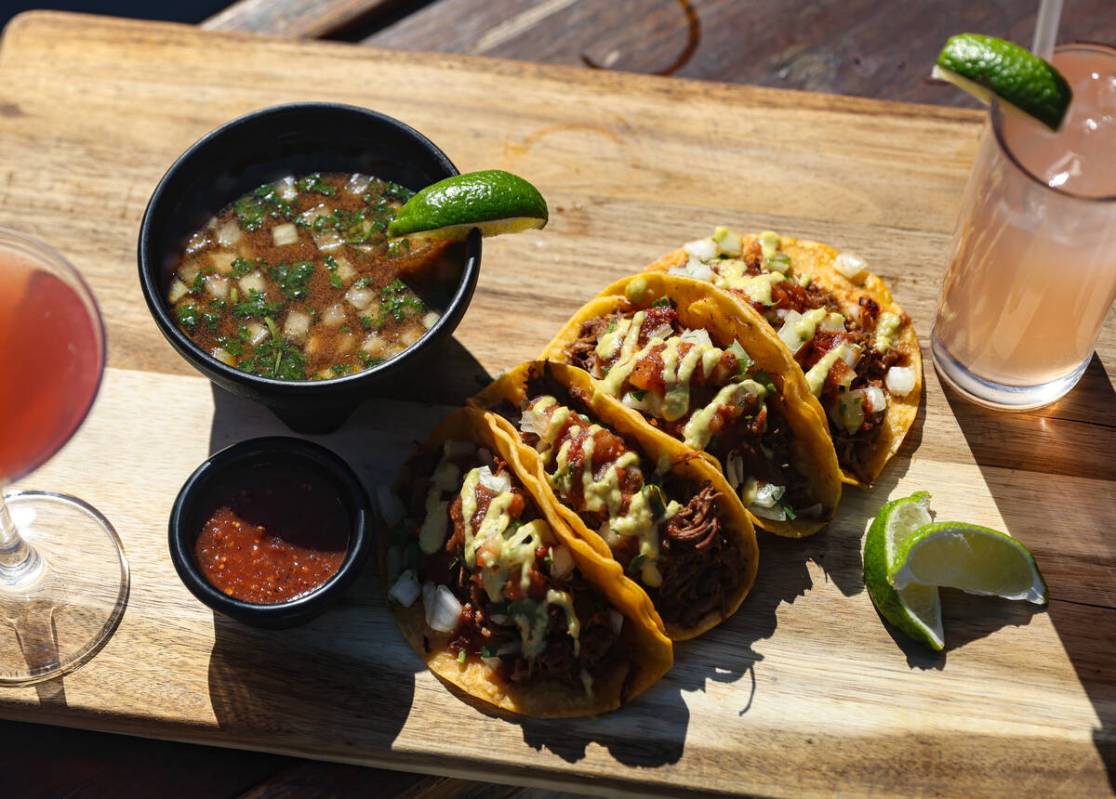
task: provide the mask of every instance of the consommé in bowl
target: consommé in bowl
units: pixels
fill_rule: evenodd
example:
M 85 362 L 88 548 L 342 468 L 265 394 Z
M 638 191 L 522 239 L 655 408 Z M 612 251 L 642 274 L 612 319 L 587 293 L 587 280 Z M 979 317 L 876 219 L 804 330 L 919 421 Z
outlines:
M 434 312 L 424 316 L 425 332 L 402 351 L 385 358 L 366 359 L 362 368 L 318 379 L 284 379 L 236 367 L 235 359 L 219 348 L 200 346 L 182 327 L 170 298 L 185 288 L 177 271 L 192 238 L 198 231 L 213 228 L 216 215 L 236 200 L 261 186 L 290 177 L 332 173 L 369 175 L 414 190 L 459 173 L 443 152 L 425 137 L 399 120 L 366 109 L 332 103 L 306 103 L 271 107 L 242 116 L 207 134 L 183 153 L 162 178 L 151 197 L 142 221 L 138 244 L 139 277 L 145 300 L 161 333 L 186 360 L 222 389 L 267 405 L 291 428 L 304 433 L 326 432 L 339 426 L 359 404 L 431 361 L 451 337 L 472 298 L 480 266 L 481 244 L 478 230 L 448 251 L 452 277 L 435 285 L 423 298 Z M 264 320 L 275 336 L 284 323 L 281 318 L 247 320 L 262 337 Z M 235 274 L 227 282 L 235 287 Z

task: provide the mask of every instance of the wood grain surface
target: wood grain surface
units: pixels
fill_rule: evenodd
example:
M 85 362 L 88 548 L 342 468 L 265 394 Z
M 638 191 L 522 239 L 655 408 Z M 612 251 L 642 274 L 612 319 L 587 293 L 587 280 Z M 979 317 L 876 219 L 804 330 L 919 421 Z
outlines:
M 652 692 L 621 712 L 591 721 L 545 723 L 492 718 L 451 697 L 407 650 L 384 610 L 374 575 L 368 573 L 339 609 L 294 632 L 262 633 L 238 627 L 193 601 L 176 579 L 165 550 L 165 514 L 183 479 L 208 452 L 233 441 L 281 429 L 267 412 L 214 391 L 163 344 L 143 307 L 135 277 L 135 234 L 146 198 L 167 165 L 200 134 L 236 114 L 283 100 L 332 99 L 366 105 L 409 121 L 437 141 L 462 169 L 500 166 L 529 176 L 551 201 L 549 229 L 490 243 L 476 297 L 438 376 L 368 405 L 343 430 L 321 440 L 347 457 L 371 486 L 388 478 L 414 438 L 481 381 L 535 352 L 590 292 L 718 223 L 770 228 L 858 250 L 887 278 L 923 335 L 928 331 L 954 216 L 980 124 L 972 112 L 445 56 L 422 56 L 196 32 L 188 28 L 37 13 L 14 21 L 0 49 L 0 221 L 58 245 L 93 283 L 109 324 L 111 369 L 91 420 L 61 455 L 34 476 L 35 487 L 76 492 L 102 509 L 119 528 L 135 570 L 132 600 L 117 636 L 89 666 L 52 687 L 0 694 L 0 716 L 490 780 L 604 792 L 933 795 L 1104 795 L 1116 755 L 1116 464 L 1115 325 L 1110 317 L 1085 380 L 1066 400 L 1041 412 L 1005 417 L 976 409 L 943 392 L 932 371 L 927 374 L 926 407 L 903 450 L 871 492 L 850 491 L 836 522 L 821 536 L 798 542 L 762 537 L 761 578 L 738 616 L 703 640 L 678 648 L 676 668 Z M 868 518 L 887 497 L 928 488 L 943 514 L 1008 529 L 1033 548 L 1051 587 L 1048 610 L 950 595 L 946 599 L 947 653 L 933 658 L 893 638 L 874 613 L 860 579 L 860 540 Z

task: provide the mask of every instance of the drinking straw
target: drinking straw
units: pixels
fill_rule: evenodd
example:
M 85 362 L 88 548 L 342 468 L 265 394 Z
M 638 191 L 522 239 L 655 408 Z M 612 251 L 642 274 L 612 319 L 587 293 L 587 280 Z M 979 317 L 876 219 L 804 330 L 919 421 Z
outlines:
M 1063 2 L 1059 0 L 1041 0 L 1032 49 L 1033 53 L 1047 61 L 1051 60 L 1054 50 Z

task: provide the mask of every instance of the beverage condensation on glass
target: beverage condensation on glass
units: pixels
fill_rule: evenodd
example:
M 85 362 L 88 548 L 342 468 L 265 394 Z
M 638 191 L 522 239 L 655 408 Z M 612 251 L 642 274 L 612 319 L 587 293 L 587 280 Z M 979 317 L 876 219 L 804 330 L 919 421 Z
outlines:
M 942 289 L 931 341 L 935 366 L 945 381 L 975 402 L 1002 410 L 1027 410 L 1049 404 L 1066 394 L 1083 375 L 1116 292 L 1116 49 L 1098 45 L 1070 45 L 1057 49 L 1053 62 L 1072 86 L 1074 97 L 1061 129 L 1054 133 L 1041 124 L 994 103 L 968 184 L 954 237 L 952 259 Z

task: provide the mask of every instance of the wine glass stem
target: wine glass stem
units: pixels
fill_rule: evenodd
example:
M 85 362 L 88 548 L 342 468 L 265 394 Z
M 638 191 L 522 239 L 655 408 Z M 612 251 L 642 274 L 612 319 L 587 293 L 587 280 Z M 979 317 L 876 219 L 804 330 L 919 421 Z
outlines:
M 37 571 L 39 556 L 20 534 L 12 518 L 5 500 L 2 486 L 0 486 L 0 586 L 14 586 Z

